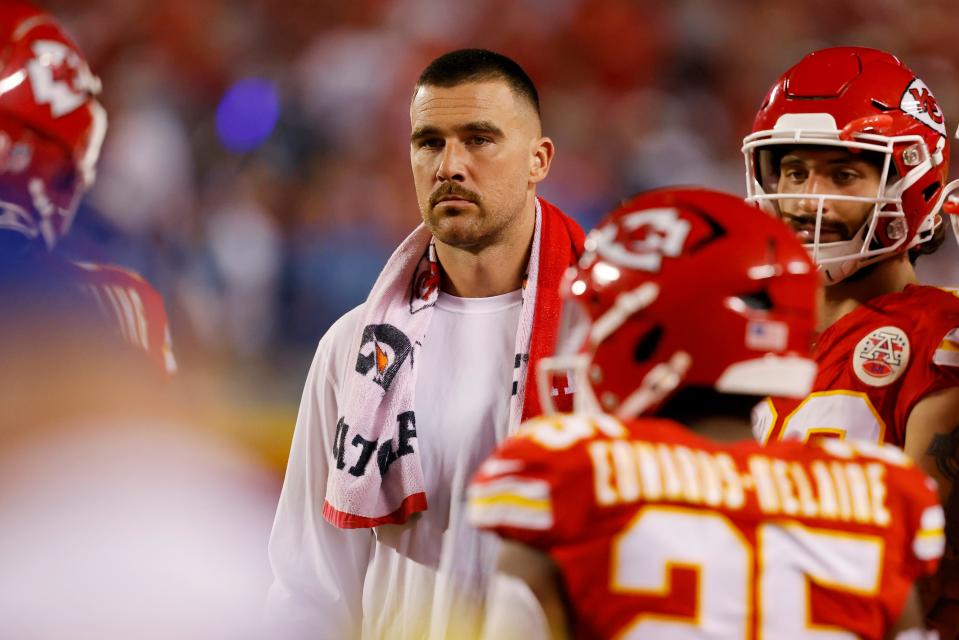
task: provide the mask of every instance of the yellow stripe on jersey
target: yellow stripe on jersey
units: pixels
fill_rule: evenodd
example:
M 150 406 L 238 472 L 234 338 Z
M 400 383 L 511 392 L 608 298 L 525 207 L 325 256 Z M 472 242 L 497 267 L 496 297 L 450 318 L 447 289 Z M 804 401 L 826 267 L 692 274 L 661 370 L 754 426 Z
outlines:
M 912 546 L 913 553 L 919 560 L 934 560 L 940 558 L 944 552 L 945 546 L 945 537 L 944 533 L 945 519 L 943 510 L 940 505 L 931 505 L 924 510 L 920 520 L 920 527 L 915 536 Z
M 516 494 L 503 493 L 503 494 L 471 499 L 470 504 L 478 508 L 499 505 L 508 505 L 540 511 L 547 511 L 551 510 L 551 505 L 549 500 L 537 499 L 532 499 Z
M 959 366 L 959 328 L 952 330 L 946 334 L 938 346 L 934 354 L 933 361 L 936 364 L 942 366 Z
M 468 517 L 473 525 L 481 527 L 505 526 L 519 528 L 539 530 L 549 529 L 553 524 L 553 516 L 549 484 L 543 480 L 518 478 L 507 476 L 483 483 L 471 485 L 468 491 Z

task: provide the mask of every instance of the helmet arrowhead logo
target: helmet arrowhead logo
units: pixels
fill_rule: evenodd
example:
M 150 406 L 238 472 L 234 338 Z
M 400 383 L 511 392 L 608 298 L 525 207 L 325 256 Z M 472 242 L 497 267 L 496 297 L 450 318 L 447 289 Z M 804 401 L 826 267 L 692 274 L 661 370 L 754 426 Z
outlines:
M 26 64 L 31 87 L 37 103 L 50 105 L 52 115 L 56 118 L 69 114 L 84 104 L 90 95 L 94 95 L 99 92 L 100 83 L 77 53 L 63 43 L 50 40 L 37 40 L 32 46 L 35 57 Z
M 941 135 L 947 135 L 943 115 L 934 96 L 922 80 L 915 78 L 906 89 L 901 97 L 900 108 L 903 112 L 925 124 Z

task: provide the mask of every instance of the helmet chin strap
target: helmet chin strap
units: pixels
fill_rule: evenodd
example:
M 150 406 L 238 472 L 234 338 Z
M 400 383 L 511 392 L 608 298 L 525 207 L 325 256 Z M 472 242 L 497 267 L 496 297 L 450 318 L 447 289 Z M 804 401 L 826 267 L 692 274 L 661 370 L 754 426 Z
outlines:
M 692 360 L 690 355 L 684 351 L 676 351 L 668 361 L 658 364 L 649 371 L 638 388 L 624 400 L 614 412 L 615 416 L 621 419 L 630 419 L 643 414 L 649 409 L 658 405 L 679 386 L 691 366 Z
M 820 267 L 820 272 L 823 277 L 823 283 L 826 287 L 843 281 L 860 269 L 861 265 L 857 260 L 850 260 L 835 264 L 826 265 Z

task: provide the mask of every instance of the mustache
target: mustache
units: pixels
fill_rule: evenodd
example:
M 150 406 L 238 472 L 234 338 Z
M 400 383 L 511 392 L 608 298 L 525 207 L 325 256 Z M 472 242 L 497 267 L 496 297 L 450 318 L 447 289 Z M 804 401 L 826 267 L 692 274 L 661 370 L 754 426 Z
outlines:
M 435 207 L 443 197 L 454 196 L 471 202 L 478 203 L 481 197 L 474 192 L 453 182 L 444 182 L 430 195 L 429 200 L 431 207 Z
M 808 226 L 814 229 L 817 221 L 817 215 L 783 213 L 784 220 L 791 226 L 796 227 Z M 830 221 L 823 218 L 820 228 L 820 232 L 835 232 L 839 233 L 843 240 L 850 240 L 853 235 L 844 223 L 836 221 Z

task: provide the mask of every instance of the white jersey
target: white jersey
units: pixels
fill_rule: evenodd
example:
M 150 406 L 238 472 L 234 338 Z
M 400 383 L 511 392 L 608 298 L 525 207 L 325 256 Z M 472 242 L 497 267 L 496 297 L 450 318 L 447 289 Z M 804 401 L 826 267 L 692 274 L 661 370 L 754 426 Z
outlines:
M 405 524 L 353 530 L 338 529 L 325 521 L 322 515 L 341 384 L 355 360 L 355 345 L 348 344 L 361 317 L 361 306 L 342 317 L 321 340 L 304 390 L 287 472 L 270 543 L 270 555 L 275 577 L 269 598 L 270 615 L 291 636 L 300 638 L 395 638 L 456 638 L 475 631 L 481 623 L 487 582 L 494 569 L 499 545 L 495 537 L 472 529 L 465 520 L 465 489 L 478 466 L 506 436 L 515 354 L 516 333 L 522 306 L 521 290 L 500 296 L 466 299 L 440 294 L 423 346 L 415 349 L 417 376 L 414 406 L 428 508 Z

